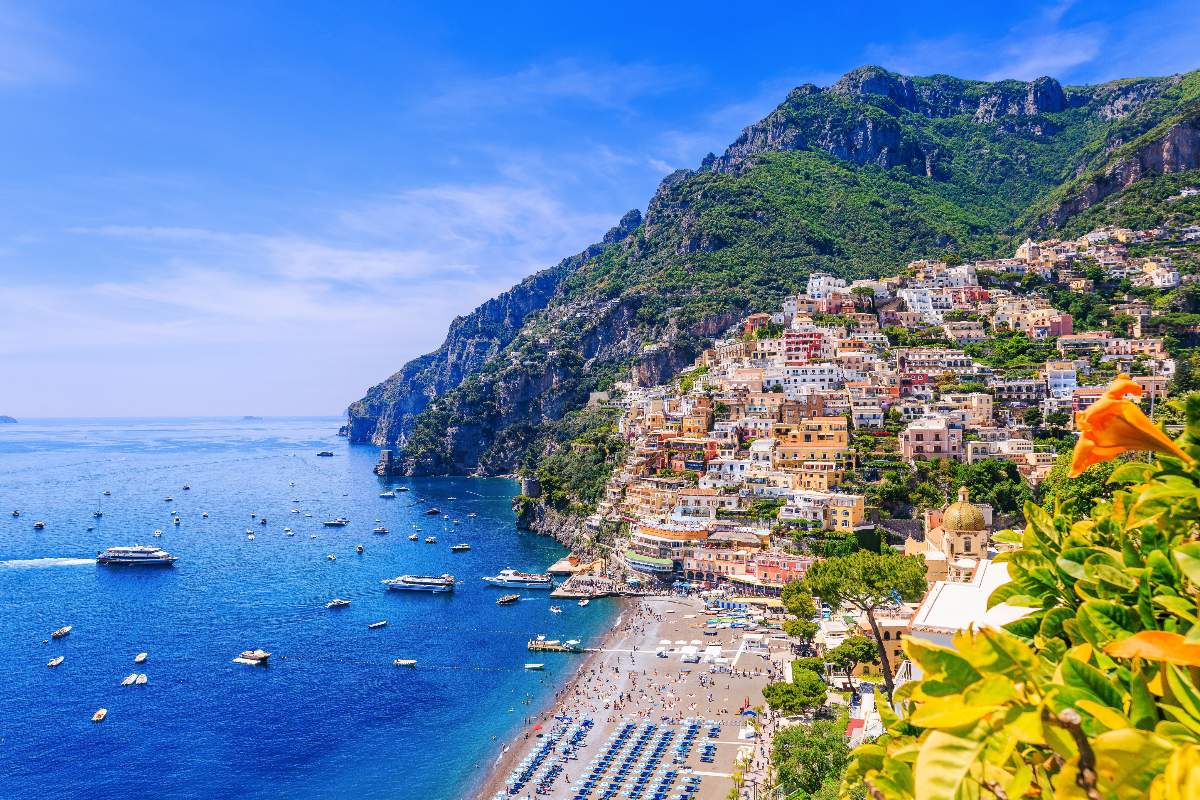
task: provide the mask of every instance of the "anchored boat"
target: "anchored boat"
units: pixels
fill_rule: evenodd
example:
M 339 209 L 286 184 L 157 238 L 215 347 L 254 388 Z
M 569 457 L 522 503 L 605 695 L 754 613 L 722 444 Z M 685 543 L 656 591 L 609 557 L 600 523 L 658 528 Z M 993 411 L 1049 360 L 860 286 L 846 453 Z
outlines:
M 383 580 L 382 583 L 390 590 L 422 591 L 440 593 L 453 591 L 455 583 L 454 575 L 446 574 L 438 576 L 401 575 L 395 578 Z

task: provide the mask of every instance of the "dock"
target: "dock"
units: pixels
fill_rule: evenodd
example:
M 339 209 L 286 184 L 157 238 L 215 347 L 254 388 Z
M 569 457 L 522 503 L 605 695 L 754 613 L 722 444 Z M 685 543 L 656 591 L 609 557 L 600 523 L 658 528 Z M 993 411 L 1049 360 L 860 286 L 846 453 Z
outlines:
M 534 652 L 546 652 L 579 653 L 584 652 L 579 646 L 579 641 L 571 640 L 565 642 L 558 640 L 534 639 L 528 641 L 527 650 Z

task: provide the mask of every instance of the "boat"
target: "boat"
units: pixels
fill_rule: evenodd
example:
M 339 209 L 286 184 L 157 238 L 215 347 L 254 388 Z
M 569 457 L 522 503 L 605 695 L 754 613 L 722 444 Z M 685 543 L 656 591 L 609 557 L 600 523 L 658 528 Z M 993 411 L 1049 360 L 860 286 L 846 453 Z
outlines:
M 260 649 L 242 651 L 234 661 L 252 665 L 266 665 L 271 653 Z
M 497 599 L 496 604 L 498 605 L 502 605 L 514 603 L 520 599 L 520 595 L 516 594 L 506 594 Z
M 326 451 L 319 451 L 317 454 L 318 457 L 330 457 L 335 456 L 333 452 L 325 450 Z
M 327 559 L 331 561 L 336 561 L 336 555 L 331 553 L 327 555 Z
M 121 686 L 129 686 L 134 684 L 137 679 L 138 675 L 137 673 L 132 673 L 125 677 L 121 682 Z
M 449 574 L 437 576 L 403 575 L 395 578 L 382 580 L 382 584 L 390 590 L 405 591 L 421 591 L 439 593 L 454 591 L 455 578 Z
M 407 492 L 409 491 L 409 487 L 405 486 L 394 487 L 394 491 L 403 492 Z
M 22 513 L 18 510 L 14 510 L 10 513 L 12 517 L 16 518 L 20 517 L 20 513 Z
M 101 509 L 101 505 L 98 499 L 97 508 L 93 513 L 93 517 L 98 518 L 103 517 L 103 512 Z
M 411 541 L 418 541 L 419 537 L 418 534 L 414 533 L 410 535 L 409 534 L 408 539 Z
M 590 604 L 589 603 L 589 599 L 587 598 L 583 598 L 577 603 L 581 607 L 585 607 Z
M 145 662 L 148 656 L 148 652 L 141 652 L 136 655 L 134 659 L 135 663 L 140 664 Z
M 268 524 L 268 518 L 264 517 L 260 519 L 260 524 L 264 526 Z
M 378 629 L 384 627 L 388 624 L 386 620 L 382 620 L 372 623 L 368 624 L 368 629 Z
M 329 609 L 346 607 L 351 604 L 351 600 L 340 598 L 336 598 L 326 603 L 325 607 Z
M 33 528 L 40 530 L 45 528 L 46 523 L 42 520 L 38 520 L 33 523 Z
M 95 712 L 91 718 L 92 722 L 97 723 L 102 722 L 105 718 L 108 712 L 107 708 L 100 708 Z
M 328 520 L 321 523 L 326 527 L 345 527 L 349 522 L 348 518 L 338 517 L 332 520 Z
M 294 532 L 289 528 L 284 528 L 284 531 L 285 535 L 290 536 L 294 536 Z
M 184 486 L 183 484 L 182 490 L 187 491 L 191 489 L 190 485 L 185 484 Z
M 523 665 L 525 670 L 535 671 L 539 671 L 543 670 L 545 665 L 542 663 L 527 663 Z
M 576 653 L 580 652 L 579 644 L 579 640 L 569 640 L 565 642 L 558 640 L 554 640 L 546 639 L 544 635 L 539 635 L 535 639 L 527 641 L 527 650 L 534 652 L 547 652 Z
M 49 660 L 47 666 L 52 668 L 60 665 L 65 660 L 65 656 L 59 655 Z
M 562 608 L 558 606 L 550 606 L 549 611 L 552 613 L 562 613 Z
M 468 519 L 469 518 L 474 518 L 478 516 L 475 512 L 471 512 L 467 514 Z
M 434 536 L 427 536 L 424 540 L 425 543 L 430 544 L 436 544 L 438 539 Z
M 403 667 L 407 667 L 414 668 L 416 665 L 416 660 L 408 659 L 400 659 L 398 658 L 393 661 L 393 666 Z
M 174 498 L 170 496 L 168 496 L 164 498 L 164 502 L 171 502 L 175 499 Z
M 471 548 L 469 544 L 463 543 L 452 545 L 450 549 L 453 552 L 462 552 L 469 551 Z
M 382 498 L 394 499 L 396 496 L 395 491 L 389 490 L 379 494 L 379 497 Z
M 148 681 L 148 676 L 145 674 L 138 674 L 135 681 L 135 685 L 145 685 Z
M 355 549 L 357 554 L 362 554 L 364 551 L 364 547 L 362 544 L 358 544 Z
M 105 496 L 111 496 L 111 491 L 107 490 L 106 490 L 101 493 Z
M 177 526 L 181 524 L 181 518 L 177 516 L 173 518 L 173 524 Z M 265 525 L 265 521 L 264 519 L 264 523 Z
M 208 512 L 203 512 L 201 516 L 203 517 L 201 518 L 208 518 L 209 516 Z
M 453 501 L 457 500 L 457 497 L 453 496 L 448 496 L 446 500 Z
M 389 533 L 389 529 L 384 526 L 380 525 L 373 529 L 373 533 L 383 535 Z
M 162 535 L 162 531 L 159 529 L 157 529 L 153 532 L 152 536 L 156 538 L 160 538 Z
M 484 582 L 492 585 L 519 588 L 542 589 L 554 589 L 554 582 L 549 574 L 540 574 L 528 573 L 506 568 L 494 576 L 487 576 L 483 578 Z
M 435 516 L 441 513 L 439 509 L 435 507 L 429 509 L 424 512 L 426 515 Z
M 247 536 L 247 540 L 254 540 L 256 537 L 254 533 L 248 533 Z
M 59 639 L 64 637 L 70 633 L 72 629 L 72 626 L 68 625 L 60 628 L 56 630 L 51 634 L 51 638 L 55 639 Z

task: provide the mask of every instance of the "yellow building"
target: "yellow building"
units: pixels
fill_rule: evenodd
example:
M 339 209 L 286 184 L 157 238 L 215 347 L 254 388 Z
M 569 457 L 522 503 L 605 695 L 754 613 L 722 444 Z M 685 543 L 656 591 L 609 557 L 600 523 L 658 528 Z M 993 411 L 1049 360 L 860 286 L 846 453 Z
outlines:
M 843 417 L 816 417 L 799 423 L 784 430 L 777 429 L 774 466 L 786 469 L 803 469 L 806 462 L 819 461 L 838 461 L 849 449 L 848 421 Z

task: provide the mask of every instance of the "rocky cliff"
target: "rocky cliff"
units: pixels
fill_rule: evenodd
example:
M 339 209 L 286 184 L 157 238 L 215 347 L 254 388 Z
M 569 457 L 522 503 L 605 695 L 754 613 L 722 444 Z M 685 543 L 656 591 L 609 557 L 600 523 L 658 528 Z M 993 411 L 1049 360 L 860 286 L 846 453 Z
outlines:
M 1116 191 L 1157 170 L 1181 168 L 1196 158 L 1194 112 L 1200 92 L 1199 74 L 1065 88 L 1052 78 L 989 83 L 944 76 L 910 77 L 864 66 L 825 88 L 807 85 L 792 90 L 776 110 L 745 129 L 721 156 L 709 154 L 695 170 L 679 170 L 665 178 L 644 213 L 629 212 L 603 241 L 522 283 L 452 324 L 443 347 L 406 365 L 348 409 L 351 439 L 397 448 L 396 463 L 411 474 L 496 473 L 534 467 L 550 454 L 572 446 L 554 427 L 597 390 L 607 389 L 619 378 L 646 384 L 662 382 L 693 358 L 708 341 L 749 309 L 770 307 L 817 269 L 857 278 L 893 270 L 911 260 L 953 250 L 966 258 L 1008 252 L 1016 238 L 1036 226 L 1057 225 L 1106 191 Z

